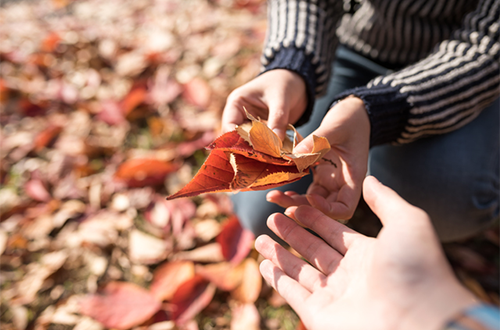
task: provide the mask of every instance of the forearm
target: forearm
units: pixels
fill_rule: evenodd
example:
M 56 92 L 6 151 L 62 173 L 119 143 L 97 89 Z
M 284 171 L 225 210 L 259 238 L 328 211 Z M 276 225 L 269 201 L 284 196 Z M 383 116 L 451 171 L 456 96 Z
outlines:
M 343 13 L 343 2 L 338 0 L 308 1 L 279 1 L 269 1 L 268 8 L 268 26 L 267 37 L 262 57 L 262 63 L 265 71 L 276 69 L 287 69 L 297 73 L 305 80 L 309 102 L 304 115 L 295 125 L 306 123 L 313 108 L 315 98 L 323 93 L 329 80 L 330 69 L 337 44 L 335 29 L 339 20 Z
M 490 103 L 499 96 L 498 84 L 500 80 L 498 73 L 500 48 L 498 23 L 500 0 L 495 1 L 481 1 L 476 11 L 466 17 L 462 28 L 454 33 L 454 37 L 440 43 L 434 52 L 426 58 L 409 67 L 386 76 L 375 79 L 366 86 L 347 91 L 338 98 L 353 94 L 362 99 L 369 113 L 372 131 L 371 146 L 386 143 L 407 143 L 425 136 L 450 132 L 470 122 Z

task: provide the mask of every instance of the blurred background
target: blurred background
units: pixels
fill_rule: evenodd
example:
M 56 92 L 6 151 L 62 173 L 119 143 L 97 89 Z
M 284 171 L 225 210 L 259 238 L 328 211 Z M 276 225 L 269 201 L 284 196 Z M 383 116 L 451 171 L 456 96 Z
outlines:
M 1 329 L 8 329 L 246 329 L 298 329 L 302 327 L 297 317 L 278 294 L 263 282 L 258 271 L 259 255 L 253 249 L 253 235 L 241 228 L 233 213 L 227 194 L 210 194 L 188 199 L 166 201 L 164 197 L 175 192 L 189 182 L 208 155 L 204 148 L 219 135 L 220 116 L 227 96 L 233 89 L 256 77 L 260 68 L 260 53 L 266 32 L 266 2 L 262 0 L 107 0 L 41 0 L 3 1 L 0 6 L 0 247 Z M 499 304 L 498 227 L 470 240 L 446 245 L 445 250 L 459 278 L 483 300 Z M 370 214 L 361 207 L 350 225 L 368 234 L 376 234 L 376 229 L 365 220 Z

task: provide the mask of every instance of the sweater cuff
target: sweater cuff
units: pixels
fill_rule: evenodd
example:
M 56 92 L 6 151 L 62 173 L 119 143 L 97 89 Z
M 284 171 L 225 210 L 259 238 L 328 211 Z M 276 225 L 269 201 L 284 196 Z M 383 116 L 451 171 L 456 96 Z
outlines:
M 370 147 L 388 143 L 396 143 L 405 129 L 408 119 L 411 106 L 407 101 L 407 95 L 392 87 L 388 86 L 378 86 L 370 88 L 364 87 L 360 87 L 348 90 L 337 96 L 334 103 L 350 95 L 356 96 L 364 102 L 369 118 L 371 126 L 370 141 Z
M 261 74 L 268 71 L 276 69 L 286 69 L 294 72 L 298 74 L 303 78 L 306 85 L 306 90 L 308 99 L 307 106 L 304 113 L 294 125 L 297 127 L 307 123 L 311 115 L 315 101 L 316 78 L 315 71 L 315 67 L 312 63 L 312 55 L 306 55 L 302 49 L 292 48 L 281 48 L 275 55 L 271 62 L 265 66 Z

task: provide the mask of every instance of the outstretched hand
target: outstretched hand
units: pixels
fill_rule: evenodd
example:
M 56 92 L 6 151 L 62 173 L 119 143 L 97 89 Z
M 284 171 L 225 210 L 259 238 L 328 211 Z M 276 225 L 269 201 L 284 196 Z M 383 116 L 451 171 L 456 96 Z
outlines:
M 302 153 L 311 152 L 313 145 L 313 135 L 326 137 L 331 145 L 331 150 L 324 156 L 324 160 L 315 169 L 313 175 L 313 182 L 309 187 L 306 195 L 302 195 L 289 191 L 284 193 L 276 190 L 268 193 L 267 200 L 286 208 L 291 206 L 310 205 L 318 209 L 333 219 L 346 220 L 351 218 L 360 199 L 363 179 L 366 175 L 369 149 L 370 123 L 363 101 L 354 97 L 348 97 L 331 108 L 318 128 L 295 147 L 295 152 Z
M 439 329 L 452 316 L 475 302 L 474 296 L 460 285 L 446 260 L 429 218 L 425 212 L 409 204 L 389 188 L 383 185 L 373 177 L 366 177 L 363 189 L 366 202 L 382 222 L 384 226 L 377 238 L 366 237 L 331 219 L 310 206 L 291 207 L 286 210 L 287 217 L 281 214 L 272 214 L 268 220 L 268 226 L 280 237 L 311 263 L 309 263 L 295 256 L 265 235 L 258 237 L 255 244 L 257 249 L 265 258 L 260 267 L 263 276 L 291 305 L 309 330 L 322 329 Z M 311 234 L 296 223 L 316 232 L 322 239 Z

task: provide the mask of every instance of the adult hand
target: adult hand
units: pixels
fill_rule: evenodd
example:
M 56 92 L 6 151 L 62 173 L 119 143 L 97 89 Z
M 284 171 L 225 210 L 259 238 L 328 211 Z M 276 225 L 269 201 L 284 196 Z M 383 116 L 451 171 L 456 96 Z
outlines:
M 307 105 L 307 96 L 305 82 L 299 75 L 291 71 L 283 69 L 277 69 L 263 73 L 248 83 L 234 90 L 229 96 L 222 117 L 222 131 L 226 132 L 234 129 L 235 126 L 244 123 L 247 119 L 243 107 L 245 107 L 250 114 L 268 121 L 268 126 L 283 140 L 285 137 L 288 123 L 295 123 L 302 115 Z
M 287 301 L 300 317 L 308 330 L 326 329 L 439 329 L 446 321 L 465 308 L 476 303 L 474 296 L 459 283 L 446 260 L 429 218 L 425 212 L 409 204 L 388 187 L 384 186 L 373 177 L 367 177 L 364 182 L 363 192 L 366 202 L 382 222 L 384 226 L 377 238 L 366 237 L 331 219 L 309 205 L 289 208 L 285 213 L 302 225 L 310 228 L 321 236 L 323 240 L 311 234 L 289 218 L 281 214 L 272 214 L 268 220 L 268 226 L 307 260 L 310 264 L 292 254 L 267 236 L 258 236 L 255 247 L 266 259 L 261 264 L 260 269 L 263 276 Z
M 311 205 L 330 217 L 339 220 L 351 219 L 360 198 L 363 179 L 366 175 L 369 149 L 370 123 L 363 101 L 355 97 L 348 97 L 338 103 L 328 111 L 319 128 L 312 133 L 296 146 L 295 152 L 311 152 L 313 145 L 313 135 L 326 137 L 331 145 L 331 150 L 323 157 L 328 160 L 321 163 L 315 168 L 313 182 L 309 187 L 306 195 L 299 195 L 294 192 L 271 191 L 267 196 L 268 201 L 275 203 L 285 208 L 298 205 Z

